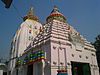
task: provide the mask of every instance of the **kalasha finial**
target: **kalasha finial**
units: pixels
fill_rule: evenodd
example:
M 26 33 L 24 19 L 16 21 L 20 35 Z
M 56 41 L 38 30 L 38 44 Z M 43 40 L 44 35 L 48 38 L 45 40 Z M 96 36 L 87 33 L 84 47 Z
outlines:
M 34 15 L 34 9 L 35 8 L 31 7 L 27 15 Z
M 37 16 L 35 16 L 34 12 L 34 8 L 32 6 L 29 11 L 25 17 L 23 18 L 24 22 L 26 19 L 31 19 L 36 21 L 40 21 L 39 20 Z
M 51 13 L 55 12 L 59 12 L 58 8 L 55 4 L 54 7 Z
M 58 8 L 55 4 L 54 6 L 54 10 L 58 10 Z

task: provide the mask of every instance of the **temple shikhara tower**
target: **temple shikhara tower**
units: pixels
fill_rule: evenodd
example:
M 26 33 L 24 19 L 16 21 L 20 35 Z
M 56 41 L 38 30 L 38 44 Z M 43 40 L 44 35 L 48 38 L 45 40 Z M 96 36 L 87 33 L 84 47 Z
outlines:
M 78 32 L 70 25 L 68 23 L 66 18 L 63 14 L 59 12 L 59 10 L 55 5 L 52 11 L 48 17 L 46 18 L 46 22 L 45 24 L 41 24 L 38 19 L 37 16 L 34 15 L 33 8 L 30 9 L 27 15 L 23 18 L 24 20 L 24 21 L 19 28 L 16 33 L 12 41 L 11 48 L 10 56 L 9 69 L 9 75 L 99 75 L 99 70 L 95 53 L 96 51 L 92 45 Z

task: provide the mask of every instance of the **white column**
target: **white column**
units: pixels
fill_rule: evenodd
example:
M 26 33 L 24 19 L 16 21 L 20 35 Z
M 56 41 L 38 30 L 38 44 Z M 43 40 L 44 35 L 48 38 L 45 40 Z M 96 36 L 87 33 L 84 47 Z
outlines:
M 42 60 L 42 75 L 44 75 L 44 74 L 45 62 L 46 61 Z
M 3 75 L 3 70 L 0 70 L 0 75 Z

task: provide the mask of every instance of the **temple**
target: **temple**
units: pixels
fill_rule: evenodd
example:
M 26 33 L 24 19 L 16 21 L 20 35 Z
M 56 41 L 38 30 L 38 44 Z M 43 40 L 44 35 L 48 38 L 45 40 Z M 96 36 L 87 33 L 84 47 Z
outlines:
M 33 8 L 30 9 L 28 13 L 23 19 L 24 21 L 19 28 L 16 33 L 12 41 L 11 48 L 10 56 L 9 69 L 9 75 L 99 75 L 99 70 L 96 57 L 96 51 L 94 47 L 78 32 L 72 26 L 68 24 L 66 17 L 62 14 L 56 6 L 54 6 L 54 7 L 50 14 L 46 19 L 46 23 L 45 24 L 41 24 L 39 21 L 39 20 L 34 14 Z

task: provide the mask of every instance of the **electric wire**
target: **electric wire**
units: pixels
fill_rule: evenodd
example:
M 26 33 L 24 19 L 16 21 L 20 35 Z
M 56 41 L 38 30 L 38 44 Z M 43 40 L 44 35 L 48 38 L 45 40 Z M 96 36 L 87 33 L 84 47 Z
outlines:
M 16 6 L 12 3 L 13 8 L 15 9 L 17 13 L 21 20 L 23 19 L 23 18 L 20 13 Z M 31 26 L 25 21 L 24 22 L 29 26 L 27 27 Z

